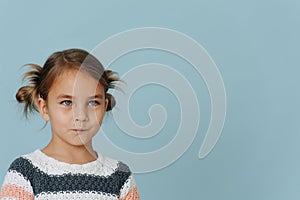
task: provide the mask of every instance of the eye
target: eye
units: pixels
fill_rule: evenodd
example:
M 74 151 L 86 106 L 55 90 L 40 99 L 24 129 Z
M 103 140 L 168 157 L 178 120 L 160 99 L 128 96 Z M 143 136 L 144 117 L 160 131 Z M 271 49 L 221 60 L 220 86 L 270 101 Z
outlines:
M 65 106 L 71 106 L 72 105 L 72 101 L 68 100 L 65 100 L 60 103 L 61 104 Z
M 94 101 L 89 101 L 88 105 L 89 104 L 91 106 L 96 106 L 100 105 L 99 101 L 93 100 Z

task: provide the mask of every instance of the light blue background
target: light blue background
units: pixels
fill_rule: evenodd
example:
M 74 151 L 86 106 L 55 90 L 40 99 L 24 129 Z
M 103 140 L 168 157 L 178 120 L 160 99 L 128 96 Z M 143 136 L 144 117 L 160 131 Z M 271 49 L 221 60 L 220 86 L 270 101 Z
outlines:
M 21 65 L 31 62 L 42 65 L 46 58 L 54 51 L 74 47 L 91 50 L 99 43 L 111 35 L 133 28 L 149 26 L 170 28 L 187 34 L 201 44 L 209 53 L 217 65 L 223 78 L 227 93 L 228 109 L 225 126 L 219 141 L 213 151 L 203 160 L 198 159 L 198 151 L 208 125 L 210 109 L 209 97 L 201 77 L 197 77 L 179 58 L 162 52 L 140 51 L 119 60 L 111 67 L 121 72 L 145 61 L 166 63 L 178 69 L 191 80 L 191 84 L 197 89 L 201 111 L 201 119 L 199 133 L 191 146 L 182 157 L 170 166 L 155 172 L 135 175 L 141 198 L 145 200 L 160 199 L 207 199 L 211 200 L 228 199 L 235 200 L 300 199 L 300 159 L 299 110 L 300 96 L 299 89 L 300 2 L 295 0 L 253 1 L 240 1 L 236 0 L 220 1 L 123 1 L 23 1 L 1 0 L 0 5 L 0 57 L 1 77 L 0 82 L 1 102 L 0 178 L 2 182 L 9 164 L 15 157 L 46 145 L 50 137 L 49 128 L 39 131 L 44 124 L 37 114 L 26 121 L 22 116 L 21 108 L 13 97 L 21 84 Z M 131 107 L 133 116 L 140 124 L 147 123 L 147 108 L 154 103 L 166 104 L 166 109 L 169 113 L 168 123 L 163 134 L 152 140 L 141 141 L 127 138 L 116 130 L 109 115 L 104 121 L 106 129 L 111 129 L 114 133 L 110 137 L 117 144 L 129 150 L 145 152 L 157 149 L 169 140 L 178 126 L 178 105 L 173 95 L 160 87 L 150 86 L 138 91 Z M 155 90 L 158 98 L 151 99 L 154 95 L 148 95 Z M 141 110 L 137 111 L 134 105 L 138 105 Z

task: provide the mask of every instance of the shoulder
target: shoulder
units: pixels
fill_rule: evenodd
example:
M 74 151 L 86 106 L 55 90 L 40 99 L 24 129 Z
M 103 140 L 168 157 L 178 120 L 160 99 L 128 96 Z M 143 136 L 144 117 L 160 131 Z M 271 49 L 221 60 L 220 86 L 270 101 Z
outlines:
M 33 171 L 35 167 L 34 166 L 31 161 L 29 157 L 28 159 L 28 155 L 34 154 L 34 152 L 27 154 L 25 154 L 14 159 L 10 165 L 8 169 L 8 172 L 19 174 L 23 176 L 24 176 L 25 179 L 28 179 L 30 175 Z
M 114 186 L 115 185 L 119 187 L 119 193 L 120 197 L 124 197 L 128 194 L 131 189 L 135 188 L 136 184 L 129 166 L 124 162 L 119 160 L 114 159 L 106 156 L 101 155 L 101 162 L 103 165 L 103 170 L 106 171 L 106 177 L 110 179 Z
M 98 154 L 99 156 L 98 160 L 99 160 L 103 167 L 103 169 L 107 170 L 108 173 L 121 173 L 119 172 L 125 173 L 130 175 L 131 173 L 130 167 L 125 163 L 119 160 L 112 158 L 111 158 L 107 156 Z
M 25 154 L 14 159 L 12 163 L 10 164 L 9 169 L 10 170 L 22 171 L 27 169 L 33 167 L 32 164 L 32 163 L 29 157 L 27 156 L 30 155 L 31 155 L 35 153 L 36 152 L 31 152 L 33 153 Z
M 128 165 L 122 161 L 103 155 L 100 155 L 100 160 L 106 167 L 110 167 L 117 168 L 121 170 L 131 171 L 130 170 Z
M 33 191 L 31 185 L 31 180 L 34 168 L 34 167 L 28 159 L 24 155 L 14 159 L 12 163 L 11 163 L 5 176 L 3 184 L 1 189 L 1 193 L 0 196 L 3 197 L 14 195 L 18 195 L 16 194 L 22 195 L 28 199 L 33 199 Z

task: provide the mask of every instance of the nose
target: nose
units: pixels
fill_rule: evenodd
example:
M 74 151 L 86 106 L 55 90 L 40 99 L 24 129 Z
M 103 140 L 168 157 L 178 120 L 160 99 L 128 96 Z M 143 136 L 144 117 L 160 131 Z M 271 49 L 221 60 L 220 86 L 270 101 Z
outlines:
M 88 118 L 87 109 L 83 106 L 75 106 L 77 107 L 73 108 L 73 117 L 75 122 L 84 122 L 88 120 Z

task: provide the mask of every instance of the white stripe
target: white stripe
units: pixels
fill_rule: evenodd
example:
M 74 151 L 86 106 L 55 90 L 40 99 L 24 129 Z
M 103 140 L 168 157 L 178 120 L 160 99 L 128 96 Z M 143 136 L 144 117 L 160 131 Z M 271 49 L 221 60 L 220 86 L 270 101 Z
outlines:
M 16 171 L 8 171 L 6 175 L 3 184 L 3 186 L 10 184 L 11 185 L 15 185 L 22 188 L 23 189 L 28 192 L 32 194 L 33 194 L 33 191 L 30 182 L 24 179 L 24 178 L 21 174 Z
M 134 179 L 132 175 L 131 174 L 122 187 L 120 193 L 120 198 L 122 198 L 126 196 L 132 188 L 136 187 L 136 184 Z
M 76 192 L 67 192 L 69 193 L 63 192 L 58 192 L 54 194 L 52 193 L 42 193 L 38 195 L 35 199 L 38 200 L 47 200 L 51 199 L 60 200 L 72 199 L 89 200 L 94 200 L 98 199 L 105 200 L 118 200 L 118 197 L 114 195 L 114 196 L 107 194 L 102 193 L 102 194 L 94 192 L 86 192 L 82 193 Z
M 49 175 L 62 175 L 67 173 L 76 174 L 89 174 L 103 176 L 108 176 L 115 172 L 118 166 L 118 161 L 99 154 L 98 152 L 99 156 L 97 160 L 92 162 L 80 165 L 81 164 L 71 164 L 59 161 L 53 158 L 49 157 L 45 154 L 39 150 L 37 150 L 32 153 L 23 156 L 23 158 L 28 159 L 31 163 L 42 171 Z

